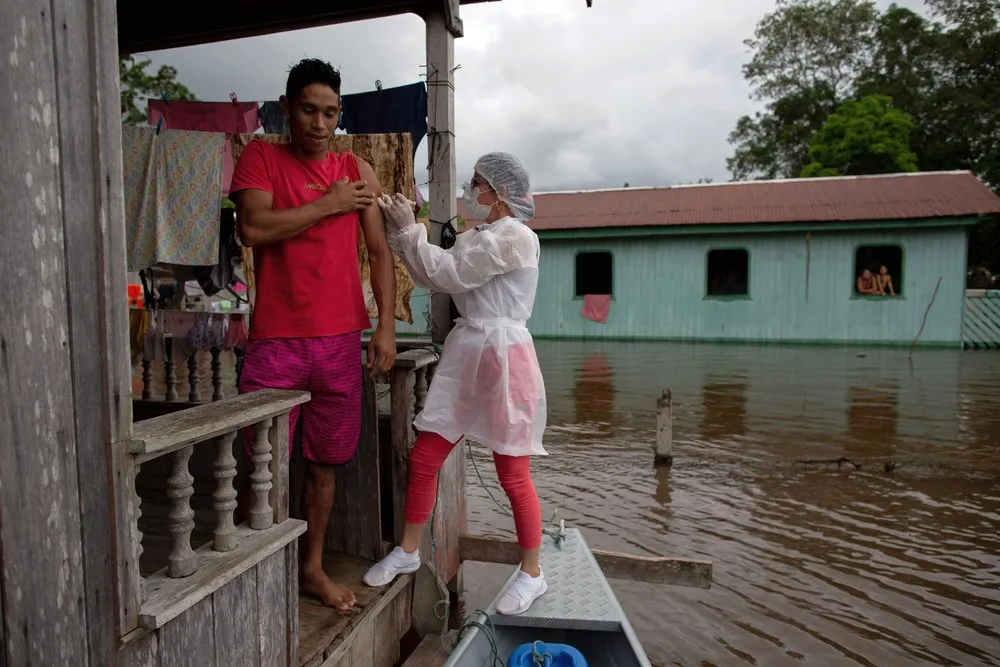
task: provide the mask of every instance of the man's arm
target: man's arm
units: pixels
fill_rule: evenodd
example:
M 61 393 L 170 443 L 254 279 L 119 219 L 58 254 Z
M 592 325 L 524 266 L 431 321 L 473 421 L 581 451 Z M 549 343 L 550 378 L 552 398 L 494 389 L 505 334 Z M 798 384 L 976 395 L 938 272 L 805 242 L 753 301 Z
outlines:
M 373 203 L 360 212 L 360 219 L 371 266 L 371 280 L 378 310 L 379 328 L 384 324 L 394 331 L 395 325 L 395 307 L 396 289 L 393 256 L 388 244 L 386 233 L 384 217 L 379 206 Z M 377 198 L 382 195 L 382 189 L 372 168 L 366 161 L 358 158 L 358 165 L 362 181 L 366 181 Z
M 377 207 L 373 204 L 375 198 L 365 179 L 351 184 L 346 178 L 331 185 L 325 194 L 313 202 L 297 208 L 278 210 L 273 209 L 273 195 L 266 191 L 250 188 L 232 194 L 237 208 L 237 222 L 241 243 L 250 247 L 283 241 L 293 238 L 328 217 L 342 215 L 356 210 L 361 211 Z
M 333 215 L 328 197 L 324 197 L 302 207 L 280 210 L 273 210 L 273 195 L 263 190 L 247 189 L 238 192 L 233 195 L 236 206 L 239 237 L 242 245 L 250 247 L 279 242 L 295 237 L 328 216 Z

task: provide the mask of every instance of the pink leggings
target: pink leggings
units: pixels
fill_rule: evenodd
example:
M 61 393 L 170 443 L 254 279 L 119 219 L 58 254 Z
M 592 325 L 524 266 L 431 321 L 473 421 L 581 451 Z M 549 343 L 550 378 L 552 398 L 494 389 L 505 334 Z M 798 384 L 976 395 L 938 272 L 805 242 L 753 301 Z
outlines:
M 418 436 L 409 458 L 409 481 L 404 516 L 406 523 L 425 524 L 433 510 L 437 488 L 438 474 L 446 459 L 456 444 L 435 433 L 422 431 Z M 541 545 L 542 526 L 541 507 L 530 474 L 530 456 L 513 457 L 494 453 L 494 460 L 499 480 L 511 503 L 519 545 L 524 549 L 535 549 Z

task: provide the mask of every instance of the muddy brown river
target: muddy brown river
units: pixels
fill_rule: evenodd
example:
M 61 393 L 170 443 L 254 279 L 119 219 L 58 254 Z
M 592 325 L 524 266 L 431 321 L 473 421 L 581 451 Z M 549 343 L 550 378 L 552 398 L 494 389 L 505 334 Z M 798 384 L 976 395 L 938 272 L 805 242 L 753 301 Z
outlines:
M 534 466 L 546 518 L 555 508 L 568 523 L 581 528 L 594 548 L 713 560 L 715 583 L 710 591 L 612 581 L 613 586 L 654 664 L 660 665 L 879 665 L 998 665 L 1000 655 L 1000 354 L 917 350 L 910 364 L 905 350 L 538 341 L 550 408 L 546 446 L 550 454 Z M 674 396 L 674 466 L 668 470 L 652 466 L 656 397 L 666 387 Z M 470 531 L 512 534 L 512 526 L 483 489 L 470 466 Z M 485 451 L 476 451 L 477 464 L 494 496 L 504 501 Z
M 533 470 L 546 518 L 557 509 L 570 526 L 581 528 L 593 547 L 636 553 L 712 559 L 715 576 L 711 591 L 611 581 L 654 665 L 842 666 L 1000 665 L 1000 353 L 920 350 L 909 361 L 906 350 L 848 348 L 538 341 L 549 403 L 548 457 L 538 459 Z M 469 531 L 513 536 L 513 522 L 498 508 L 469 465 Z M 674 466 L 669 469 L 652 466 L 656 397 L 667 387 L 674 396 Z M 485 604 L 505 575 L 504 567 L 469 564 L 466 573 L 472 607 Z M 474 448 L 475 459 L 488 489 L 505 504 L 487 450 Z

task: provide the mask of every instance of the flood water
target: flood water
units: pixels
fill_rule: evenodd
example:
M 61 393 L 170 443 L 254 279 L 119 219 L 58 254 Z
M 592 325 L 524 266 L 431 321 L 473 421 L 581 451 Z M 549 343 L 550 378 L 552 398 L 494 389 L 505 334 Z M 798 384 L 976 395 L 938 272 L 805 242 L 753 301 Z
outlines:
M 546 518 L 556 509 L 569 525 L 581 528 L 593 548 L 713 560 L 715 581 L 710 591 L 615 581 L 611 582 L 654 665 L 998 665 L 1000 655 L 1000 354 L 918 350 L 909 363 L 906 350 L 634 343 L 537 342 L 550 408 L 546 445 L 551 456 L 537 459 L 533 470 Z M 470 531 L 513 535 L 512 522 L 495 505 L 469 466 Z M 653 467 L 656 399 L 663 388 L 672 390 L 674 405 L 674 463 L 671 469 Z M 486 451 L 477 448 L 474 459 L 494 497 L 506 503 Z
M 592 547 L 642 554 L 711 559 L 715 566 L 711 590 L 611 581 L 652 662 L 657 666 L 906 665 L 1000 666 L 1000 353 L 918 350 L 910 363 L 905 350 L 847 348 L 537 341 L 549 401 L 548 457 L 536 459 L 533 470 L 546 519 L 556 508 L 570 526 L 581 528 Z M 469 532 L 513 536 L 513 524 L 488 495 L 506 504 L 486 449 L 472 446 L 486 488 L 468 465 Z M 656 402 L 662 388 L 673 391 L 674 464 L 670 469 L 653 466 Z M 484 605 L 510 568 L 469 564 L 465 573 L 472 606 Z M 198 371 L 208 387 L 208 363 Z M 230 386 L 232 363 L 223 364 Z

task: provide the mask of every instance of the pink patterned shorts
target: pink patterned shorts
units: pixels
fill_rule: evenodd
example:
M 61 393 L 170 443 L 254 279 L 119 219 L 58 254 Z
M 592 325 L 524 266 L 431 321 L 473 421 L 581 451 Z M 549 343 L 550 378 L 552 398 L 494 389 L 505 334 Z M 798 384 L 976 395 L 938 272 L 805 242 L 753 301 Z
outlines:
M 251 340 L 247 346 L 239 384 L 240 394 L 266 388 L 311 391 L 312 400 L 290 412 L 289 449 L 290 454 L 296 428 L 301 428 L 302 455 L 307 461 L 323 465 L 337 465 L 349 462 L 354 456 L 359 441 L 362 417 L 362 349 L 360 332 L 322 337 L 265 339 Z M 252 440 L 252 429 L 245 429 L 244 442 L 249 457 Z

